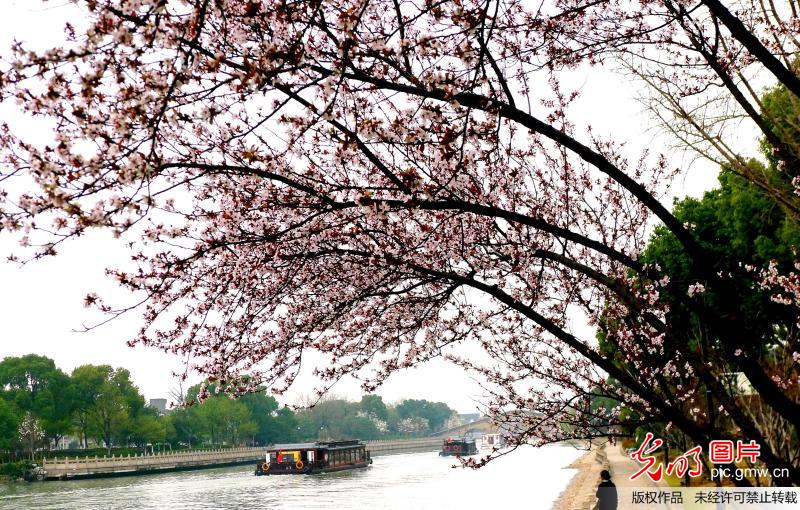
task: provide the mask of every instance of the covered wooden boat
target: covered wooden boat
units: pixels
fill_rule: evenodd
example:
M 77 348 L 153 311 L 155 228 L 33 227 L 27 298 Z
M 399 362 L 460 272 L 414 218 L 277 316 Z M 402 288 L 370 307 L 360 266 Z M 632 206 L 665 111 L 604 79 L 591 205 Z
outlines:
M 338 471 L 368 467 L 372 462 L 369 451 L 363 442 L 356 440 L 342 441 L 284 444 L 275 445 L 267 450 L 264 461 L 257 463 L 255 472 L 256 476 L 280 474 L 308 474 Z
M 439 453 L 440 456 L 465 456 L 477 454 L 478 451 L 475 440 L 469 440 L 462 438 L 445 438 L 441 451 Z

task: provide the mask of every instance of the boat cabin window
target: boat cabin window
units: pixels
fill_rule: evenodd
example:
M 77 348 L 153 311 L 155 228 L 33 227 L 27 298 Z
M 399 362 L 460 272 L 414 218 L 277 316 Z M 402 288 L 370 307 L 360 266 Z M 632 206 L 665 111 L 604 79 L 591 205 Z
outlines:
M 299 460 L 300 460 L 300 452 L 296 451 L 281 451 L 277 453 L 277 463 L 287 463 L 292 464 Z
M 363 446 L 359 447 L 333 450 L 321 454 L 321 459 L 328 462 L 329 465 L 334 466 L 350 465 L 366 461 L 367 457 L 366 450 Z

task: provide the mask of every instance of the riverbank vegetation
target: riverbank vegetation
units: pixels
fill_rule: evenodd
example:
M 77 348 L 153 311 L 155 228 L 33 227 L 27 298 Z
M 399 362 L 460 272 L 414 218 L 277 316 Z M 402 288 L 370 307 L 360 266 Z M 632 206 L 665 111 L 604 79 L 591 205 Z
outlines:
M 649 360 L 629 360 L 623 352 L 631 347 L 628 327 L 613 311 L 601 323 L 599 342 L 601 352 L 629 373 L 641 369 L 690 416 L 707 437 L 704 444 L 665 415 L 644 412 L 635 406 L 623 406 L 624 420 L 609 430 L 640 442 L 648 431 L 666 442 L 660 457 L 665 464 L 695 445 L 706 447 L 709 440 L 725 437 L 754 439 L 769 451 L 769 464 L 784 466 L 789 474 L 800 459 L 800 439 L 797 428 L 796 402 L 800 400 L 800 347 L 797 311 L 797 277 L 794 272 L 800 246 L 800 227 L 796 214 L 782 206 L 773 190 L 792 190 L 792 177 L 780 168 L 780 160 L 774 157 L 776 149 L 765 138 L 761 144 L 764 160 L 751 159 L 745 163 L 750 172 L 759 174 L 761 182 L 755 183 L 729 164 L 722 167 L 717 186 L 699 198 L 677 199 L 672 212 L 677 220 L 690 227 L 695 240 L 713 261 L 714 270 L 726 280 L 724 290 L 708 288 L 692 279 L 693 263 L 674 234 L 662 226 L 656 228 L 639 260 L 660 273 L 662 279 L 657 283 L 660 311 L 669 321 L 669 329 L 650 338 L 657 341 L 658 358 L 668 364 L 658 368 Z M 766 92 L 760 99 L 764 114 L 780 128 L 783 139 L 793 147 L 800 147 L 800 131 L 796 122 L 793 96 L 780 85 Z M 741 332 L 724 336 L 713 335 L 708 324 L 734 317 L 741 325 Z M 673 483 L 694 484 L 733 482 L 709 479 L 711 462 L 703 455 L 705 479 L 673 478 Z M 765 485 L 773 482 L 768 475 L 759 479 L 738 480 L 739 484 Z M 616 402 L 595 397 L 595 406 L 609 412 Z M 711 371 L 703 381 L 693 370 L 695 360 Z M 685 359 L 687 365 L 681 370 L 668 360 Z M 610 378 L 611 387 L 619 386 L 619 381 Z M 781 400 L 788 408 L 774 407 Z M 776 454 L 788 462 L 776 462 Z M 638 290 L 654 292 L 652 287 Z M 781 270 L 790 276 L 779 277 Z
M 0 462 L 0 481 L 5 479 L 16 480 L 22 478 L 27 470 L 31 468 L 33 465 L 32 461 L 22 460 L 23 461 Z
M 206 388 L 210 395 L 198 403 L 199 384 L 191 387 L 180 397 L 187 405 L 161 411 L 147 405 L 127 370 L 106 365 L 82 365 L 67 374 L 46 357 L 32 354 L 21 357 L 8 357 L 0 361 L 0 462 L 50 455 L 92 456 L 113 453 L 120 455 L 149 451 L 243 445 L 264 445 L 274 443 L 323 439 L 374 439 L 424 436 L 442 429 L 456 414 L 447 404 L 422 400 L 403 400 L 393 405 L 384 403 L 379 395 L 365 395 L 357 402 L 330 397 L 298 412 L 282 404 L 262 390 L 233 399 L 210 383 Z M 16 472 L 10 465 L 4 469 Z

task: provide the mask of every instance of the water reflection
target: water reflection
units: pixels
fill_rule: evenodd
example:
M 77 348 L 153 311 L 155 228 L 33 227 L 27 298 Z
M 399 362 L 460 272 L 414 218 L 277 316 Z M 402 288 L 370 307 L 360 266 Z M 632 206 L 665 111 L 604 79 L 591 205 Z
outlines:
M 0 485 L 0 509 L 92 509 L 115 510 L 142 509 L 269 509 L 406 510 L 410 509 L 439 510 L 452 508 L 479 509 L 504 507 L 547 509 L 575 473 L 572 469 L 561 469 L 583 453 L 569 447 L 549 446 L 539 449 L 525 448 L 495 461 L 479 471 L 451 468 L 455 460 L 440 457 L 434 452 L 375 457 L 372 468 L 309 476 L 276 476 L 254 477 L 250 466 L 134 477 L 63 482 Z

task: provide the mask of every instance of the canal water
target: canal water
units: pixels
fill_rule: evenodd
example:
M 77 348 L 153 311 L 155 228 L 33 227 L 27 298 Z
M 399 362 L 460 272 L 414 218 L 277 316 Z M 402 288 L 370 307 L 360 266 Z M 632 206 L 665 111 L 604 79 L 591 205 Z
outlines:
M 359 510 L 424 510 L 508 508 L 545 510 L 549 508 L 574 474 L 574 469 L 563 469 L 584 452 L 566 446 L 552 445 L 541 448 L 525 447 L 492 462 L 478 471 L 453 467 L 455 460 L 438 456 L 436 452 L 391 455 L 376 457 L 372 466 L 366 469 L 309 476 L 254 476 L 252 466 L 244 466 L 131 477 L 61 482 L 0 484 L 0 509 L 100 509 L 104 510 L 185 509 L 310 510 L 314 509 Z

